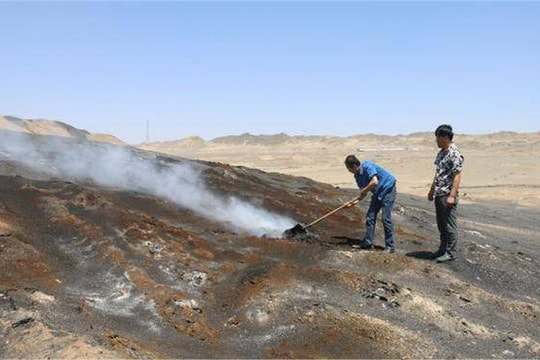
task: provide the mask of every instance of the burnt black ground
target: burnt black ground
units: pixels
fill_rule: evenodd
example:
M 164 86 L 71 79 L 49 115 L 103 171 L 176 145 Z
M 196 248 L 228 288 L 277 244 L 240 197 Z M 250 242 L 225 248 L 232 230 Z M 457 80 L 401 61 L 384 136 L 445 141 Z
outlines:
M 382 229 L 377 228 L 375 251 L 354 250 L 350 245 L 361 238 L 367 202 L 340 212 L 310 228 L 310 237 L 300 241 L 250 236 L 233 232 L 225 225 L 202 217 L 160 198 L 134 191 L 100 187 L 90 182 L 58 178 L 58 174 L 34 171 L 15 162 L 2 151 L 0 155 L 0 328 L 0 358 L 11 358 L 359 358 L 540 358 L 538 269 L 540 249 L 538 223 L 539 211 L 502 203 L 461 204 L 459 211 L 460 227 L 459 259 L 451 263 L 437 264 L 427 258 L 438 246 L 433 205 L 425 199 L 399 194 L 394 214 L 399 241 L 396 255 L 382 252 Z M 208 188 L 218 195 L 231 195 L 258 203 L 267 210 L 294 217 L 299 223 L 308 223 L 355 196 L 355 189 L 340 189 L 308 179 L 201 161 L 192 163 L 201 170 Z M 190 161 L 132 150 L 143 158 L 165 166 Z M 76 146 L 95 146 L 79 140 Z

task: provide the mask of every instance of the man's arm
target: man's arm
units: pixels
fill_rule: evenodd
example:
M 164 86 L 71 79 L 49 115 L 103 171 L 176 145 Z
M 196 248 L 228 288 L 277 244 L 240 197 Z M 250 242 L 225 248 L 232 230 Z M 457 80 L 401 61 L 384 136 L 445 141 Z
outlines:
M 370 181 L 365 187 L 361 189 L 360 194 L 358 197 L 359 200 L 361 200 L 365 197 L 366 197 L 368 193 L 376 187 L 379 183 L 378 177 L 375 174 L 371 179 Z
M 378 178 L 375 174 L 370 181 L 366 186 L 361 189 L 360 194 L 356 199 L 360 201 L 365 198 L 370 191 L 378 185 L 379 181 L 378 182 Z M 345 207 L 348 208 L 357 204 L 357 201 L 353 203 L 352 203 Z
M 435 175 L 431 185 L 430 189 L 428 193 L 428 199 L 429 201 L 433 201 L 434 197 L 434 190 L 435 186 L 436 174 Z
M 456 203 L 456 197 L 459 190 L 460 185 L 461 181 L 461 172 L 458 172 L 454 174 L 454 176 L 453 183 L 451 191 L 447 199 L 447 206 L 450 207 L 454 206 Z

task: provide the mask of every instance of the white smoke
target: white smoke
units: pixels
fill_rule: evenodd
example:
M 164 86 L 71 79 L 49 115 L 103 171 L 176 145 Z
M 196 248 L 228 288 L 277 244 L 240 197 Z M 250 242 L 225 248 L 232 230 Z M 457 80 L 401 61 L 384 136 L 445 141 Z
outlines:
M 133 190 L 161 197 L 171 201 L 177 205 L 191 210 L 204 217 L 224 223 L 229 229 L 242 233 L 246 233 L 257 236 L 281 237 L 284 230 L 294 225 L 294 220 L 267 211 L 257 206 L 234 197 L 222 197 L 208 190 L 199 171 L 187 163 L 171 164 L 160 164 L 147 154 L 125 147 L 96 143 L 75 142 L 52 137 L 32 137 L 17 133 L 0 131 L 0 156 L 16 161 L 36 171 L 49 173 L 69 181 L 91 181 L 101 186 Z

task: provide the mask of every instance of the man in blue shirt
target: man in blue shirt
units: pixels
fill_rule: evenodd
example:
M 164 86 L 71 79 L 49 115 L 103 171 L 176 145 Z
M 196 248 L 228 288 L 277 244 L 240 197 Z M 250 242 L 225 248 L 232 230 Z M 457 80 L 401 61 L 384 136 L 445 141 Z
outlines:
M 384 168 L 370 161 L 365 161 L 361 163 L 355 155 L 348 155 L 345 160 L 345 164 L 348 170 L 353 173 L 357 184 L 361 191 L 357 199 L 361 200 L 367 196 L 368 192 L 372 192 L 371 202 L 366 217 L 366 232 L 361 247 L 364 249 L 373 249 L 373 240 L 377 215 L 382 208 L 383 223 L 385 235 L 385 243 L 386 251 L 390 253 L 395 253 L 394 228 L 392 218 L 392 211 L 396 196 L 396 178 Z

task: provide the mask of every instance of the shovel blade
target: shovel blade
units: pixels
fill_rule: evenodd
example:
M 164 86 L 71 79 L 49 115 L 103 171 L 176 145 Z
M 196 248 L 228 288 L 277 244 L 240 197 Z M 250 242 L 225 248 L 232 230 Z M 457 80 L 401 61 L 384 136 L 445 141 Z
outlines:
M 296 224 L 295 226 L 291 228 L 284 231 L 283 236 L 285 238 L 294 238 L 300 236 L 305 235 L 307 232 L 303 225 L 299 224 Z

